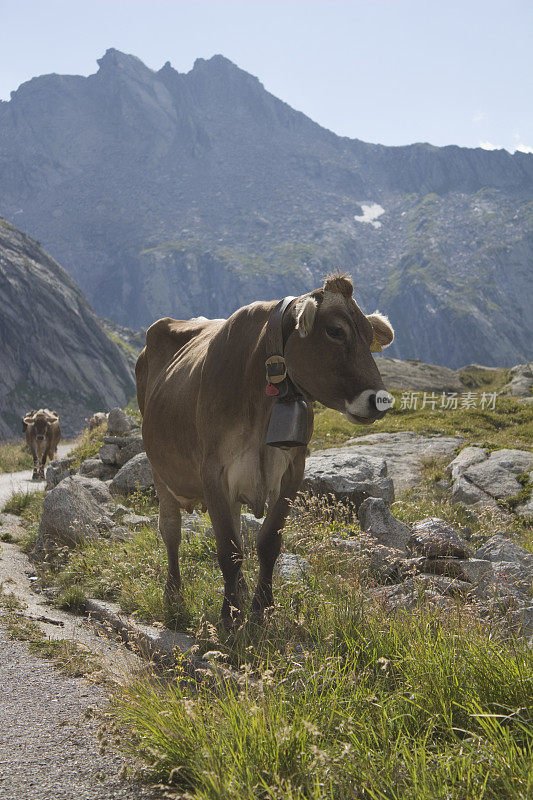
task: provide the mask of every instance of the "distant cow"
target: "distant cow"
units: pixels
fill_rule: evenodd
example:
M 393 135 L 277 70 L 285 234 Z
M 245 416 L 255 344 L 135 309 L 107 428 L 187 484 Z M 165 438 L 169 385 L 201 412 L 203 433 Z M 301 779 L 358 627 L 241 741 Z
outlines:
M 86 419 L 87 425 L 88 423 L 88 428 L 89 432 L 90 432 L 102 424 L 107 420 L 108 415 L 104 412 L 95 412 L 91 417 Z
M 259 578 L 251 610 L 260 617 L 264 609 L 273 604 L 272 573 L 281 545 L 280 531 L 304 475 L 306 447 L 313 425 L 312 400 L 344 413 L 352 423 L 369 424 L 384 415 L 391 402 L 371 353 L 392 343 L 394 332 L 387 319 L 378 313 L 365 316 L 352 298 L 352 282 L 339 275 L 327 278 L 322 288 L 300 297 L 271 302 L 255 302 L 236 311 L 228 320 L 193 319 L 185 322 L 164 317 L 147 330 L 146 345 L 136 364 L 138 403 L 143 416 L 143 437 L 160 502 L 159 529 L 168 551 L 167 600 L 176 597 L 181 587 L 178 554 L 181 537 L 181 509 L 191 511 L 196 504 L 206 504 L 215 532 L 218 558 L 225 582 L 222 616 L 227 625 L 233 624 L 241 608 L 245 585 L 241 570 L 243 551 L 240 529 L 241 504 L 247 504 L 259 519 L 268 503 L 267 516 L 257 536 Z M 269 427 L 270 418 L 291 420 L 300 410 L 304 415 L 302 433 L 290 441 L 267 445 L 267 437 L 277 436 Z
M 34 463 L 33 480 L 44 479 L 44 469 L 47 458 L 51 460 L 55 459 L 58 444 L 61 437 L 61 431 L 59 423 L 59 415 L 54 411 L 47 409 L 41 409 L 37 411 L 32 410 L 22 419 L 22 429 L 26 436 L 26 442 L 32 454 Z

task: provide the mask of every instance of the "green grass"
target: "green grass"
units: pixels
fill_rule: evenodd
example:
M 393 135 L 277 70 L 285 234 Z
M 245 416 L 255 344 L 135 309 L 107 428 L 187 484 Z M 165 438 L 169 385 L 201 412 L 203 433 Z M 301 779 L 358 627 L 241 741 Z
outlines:
M 507 644 L 489 638 L 473 623 L 453 616 L 446 620 L 428 612 L 390 617 L 377 608 L 365 609 L 348 594 L 339 592 L 334 600 L 317 597 L 314 617 L 303 626 L 309 641 L 297 652 L 273 655 L 247 667 L 237 685 L 209 679 L 195 685 L 179 675 L 172 683 L 136 682 L 116 701 L 116 714 L 131 736 L 129 746 L 151 766 L 153 778 L 200 800 L 254 800 L 261 798 L 420 800 L 525 800 L 533 789 L 531 700 L 532 696 L 533 656 L 525 645 L 514 642 Z
M 73 467 L 78 468 L 84 460 L 91 458 L 96 456 L 100 448 L 103 444 L 103 438 L 107 433 L 107 420 L 102 423 L 91 431 L 87 429 L 83 432 L 75 444 L 71 453 L 75 458 Z
M 33 465 L 33 459 L 26 445 L 19 443 L 9 443 L 0 445 L 0 474 L 32 469 Z
M 401 409 L 401 392 L 392 392 L 396 399 L 395 405 L 385 418 L 369 426 L 353 425 L 343 414 L 317 405 L 314 434 L 311 443 L 311 450 L 341 445 L 349 439 L 379 432 L 414 431 L 423 434 L 458 435 L 464 437 L 466 445 L 475 443 L 493 448 L 515 448 L 530 449 L 533 438 L 533 407 L 526 405 L 511 397 L 497 397 L 495 410 L 469 409 L 445 410 L 430 408 L 406 410 Z M 419 407 L 422 401 L 422 393 L 419 393 Z

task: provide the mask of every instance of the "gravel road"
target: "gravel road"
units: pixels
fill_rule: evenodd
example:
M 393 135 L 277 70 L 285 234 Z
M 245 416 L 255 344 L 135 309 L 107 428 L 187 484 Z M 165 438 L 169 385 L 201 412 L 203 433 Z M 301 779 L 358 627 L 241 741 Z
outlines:
M 45 485 L 44 481 L 32 481 L 32 476 L 33 470 L 29 470 L 11 473 L 0 474 L 0 511 L 13 492 L 31 492 L 43 489 Z M 57 458 L 62 458 L 73 448 L 73 443 L 58 445 Z
M 102 755 L 97 737 L 98 722 L 94 719 L 87 719 L 84 713 L 88 707 L 105 707 L 107 700 L 103 689 L 84 680 L 66 677 L 55 670 L 51 663 L 29 653 L 26 643 L 9 639 L 4 629 L 0 627 L 0 800 L 137 800 L 155 797 L 149 788 L 130 784 L 120 780 L 117 773 L 126 760 L 119 753 L 106 750 Z

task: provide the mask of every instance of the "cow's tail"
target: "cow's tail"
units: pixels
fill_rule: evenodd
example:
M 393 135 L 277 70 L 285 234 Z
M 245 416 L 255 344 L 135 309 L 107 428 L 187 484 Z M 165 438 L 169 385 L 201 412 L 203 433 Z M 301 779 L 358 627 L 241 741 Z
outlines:
M 137 390 L 137 395 L 139 410 L 144 417 L 145 399 L 148 372 L 148 366 L 146 356 L 146 346 L 140 354 L 137 360 L 135 369 Z

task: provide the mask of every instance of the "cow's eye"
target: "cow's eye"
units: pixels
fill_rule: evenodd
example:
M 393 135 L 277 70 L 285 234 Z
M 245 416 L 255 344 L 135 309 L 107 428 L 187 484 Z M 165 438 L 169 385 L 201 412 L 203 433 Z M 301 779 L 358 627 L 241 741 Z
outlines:
M 338 342 L 344 340 L 345 336 L 344 329 L 340 326 L 326 326 L 326 335 L 330 338 Z

